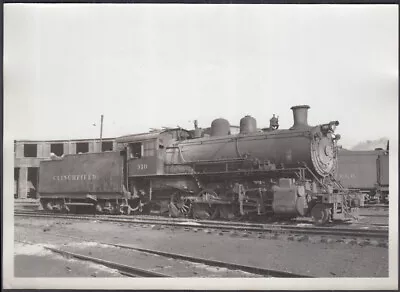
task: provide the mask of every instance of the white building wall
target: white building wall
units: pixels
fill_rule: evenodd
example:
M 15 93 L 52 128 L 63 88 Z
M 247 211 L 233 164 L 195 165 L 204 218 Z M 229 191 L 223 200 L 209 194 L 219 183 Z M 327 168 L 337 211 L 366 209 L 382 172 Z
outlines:
M 69 145 L 69 154 L 76 154 L 76 142 L 70 142 Z
M 17 141 L 16 146 L 16 154 L 15 152 L 16 158 L 23 158 L 24 156 L 24 144 L 22 143 L 18 143 Z
M 28 193 L 27 186 L 27 182 L 28 168 L 26 167 L 21 167 L 19 171 L 18 191 L 19 198 L 27 198 L 27 191 Z
M 69 154 L 70 154 L 70 143 L 68 142 L 64 142 L 63 145 L 63 151 L 64 155 Z

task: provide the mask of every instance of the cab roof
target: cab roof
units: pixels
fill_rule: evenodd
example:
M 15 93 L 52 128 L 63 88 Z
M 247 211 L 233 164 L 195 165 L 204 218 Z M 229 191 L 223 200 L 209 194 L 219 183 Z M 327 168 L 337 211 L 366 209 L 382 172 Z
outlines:
M 158 138 L 161 135 L 166 133 L 178 131 L 178 130 L 186 132 L 190 134 L 190 131 L 186 130 L 182 128 L 167 128 L 169 129 L 157 130 L 145 133 L 126 135 L 116 138 L 116 142 L 119 143 L 126 143 L 137 142 L 146 140 L 150 140 Z

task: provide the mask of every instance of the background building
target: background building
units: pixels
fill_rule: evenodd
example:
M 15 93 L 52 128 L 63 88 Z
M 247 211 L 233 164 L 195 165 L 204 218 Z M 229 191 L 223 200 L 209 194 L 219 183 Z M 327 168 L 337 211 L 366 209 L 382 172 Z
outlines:
M 36 198 L 36 191 L 39 180 L 39 169 L 40 161 L 50 159 L 50 154 L 53 153 L 58 156 L 70 154 L 93 152 L 110 151 L 115 150 L 117 146 L 114 138 L 103 138 L 101 145 L 99 140 L 90 139 L 68 140 L 51 140 L 43 141 L 21 140 L 14 141 L 14 198 Z

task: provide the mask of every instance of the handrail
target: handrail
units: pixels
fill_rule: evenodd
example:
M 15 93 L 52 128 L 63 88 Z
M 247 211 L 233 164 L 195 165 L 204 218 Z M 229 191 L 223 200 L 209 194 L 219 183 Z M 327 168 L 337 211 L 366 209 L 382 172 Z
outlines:
M 327 191 L 328 191 L 328 189 L 326 185 L 315 175 L 313 171 L 309 168 L 305 162 L 302 163 L 303 165 L 309 172 L 320 185 Z
M 234 162 L 251 161 L 252 161 L 251 159 L 247 158 L 232 158 L 228 159 L 224 159 L 210 160 L 205 160 L 189 161 L 182 163 L 167 163 L 164 165 L 174 165 L 191 164 L 208 163 L 212 164 L 213 163 Z

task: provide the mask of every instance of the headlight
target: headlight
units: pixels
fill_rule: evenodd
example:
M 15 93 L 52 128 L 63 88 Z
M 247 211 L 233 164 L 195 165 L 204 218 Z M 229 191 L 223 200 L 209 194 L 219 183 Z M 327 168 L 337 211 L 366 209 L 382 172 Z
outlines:
M 330 131 L 334 132 L 336 128 L 339 124 L 339 122 L 337 121 L 331 121 L 329 124 Z

